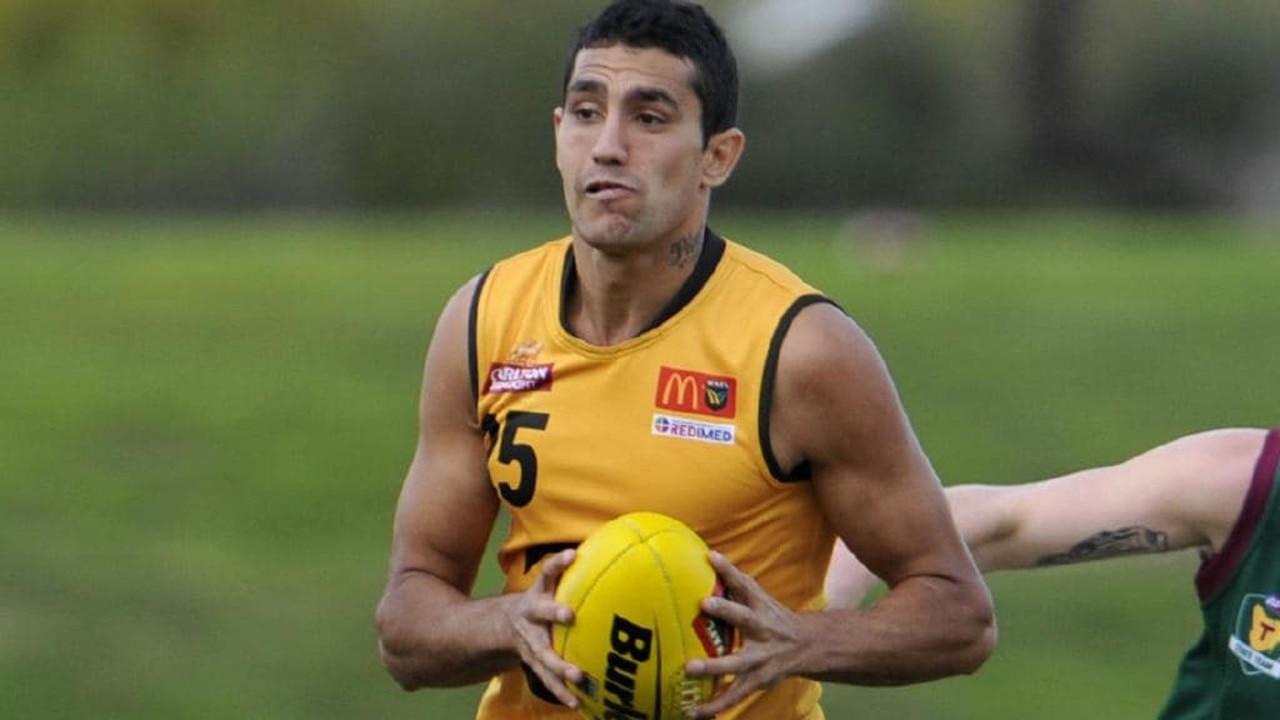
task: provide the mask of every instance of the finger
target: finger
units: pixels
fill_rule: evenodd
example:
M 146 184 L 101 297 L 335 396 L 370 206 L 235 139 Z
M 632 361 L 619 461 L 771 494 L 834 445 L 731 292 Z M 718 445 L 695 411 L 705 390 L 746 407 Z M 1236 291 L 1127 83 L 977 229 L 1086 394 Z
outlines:
M 728 675 L 732 675 L 740 677 L 746 675 L 758 665 L 757 659 L 738 653 L 716 658 L 701 658 L 688 661 L 685 667 L 686 675 L 693 677 L 705 677 L 709 676 L 722 677 Z
M 738 628 L 743 629 L 754 624 L 755 614 L 751 608 L 740 602 L 726 598 L 714 596 L 703 598 L 700 603 L 700 607 L 704 614 L 723 620 Z
M 556 584 L 563 573 L 574 561 L 576 557 L 576 550 L 571 548 L 559 552 L 549 558 L 544 564 L 542 572 L 540 577 L 554 585 Z
M 711 551 L 709 555 L 709 561 L 720 576 L 730 594 L 742 600 L 757 591 L 758 585 L 753 578 L 740 570 L 719 551 Z
M 540 662 L 527 664 L 542 682 L 543 686 L 550 692 L 563 704 L 575 710 L 579 704 L 579 699 L 568 687 L 564 678 L 553 669 L 544 665 Z M 581 682 L 580 671 L 578 671 L 578 679 L 568 679 L 569 682 Z M 561 661 L 561 665 L 569 665 Z M 569 668 L 577 669 L 570 665 Z
M 524 604 L 521 614 L 526 621 L 541 626 L 547 626 L 551 624 L 572 625 L 574 621 L 574 614 L 570 607 L 545 596 L 531 598 Z M 549 632 L 550 627 L 544 628 Z
M 563 573 L 574 561 L 577 552 L 573 549 L 569 549 L 560 552 L 550 557 L 543 563 L 542 567 L 531 588 L 536 592 L 549 594 L 554 592 Z
M 741 702 L 752 690 L 738 680 L 729 685 L 726 691 L 713 698 L 708 702 L 694 708 L 689 713 L 689 719 L 694 720 L 709 719 Z
M 573 549 L 568 549 L 553 555 L 544 562 L 540 572 L 527 592 L 542 597 L 551 598 L 562 574 L 575 560 L 577 552 Z M 544 622 L 551 622 L 568 625 L 573 623 L 573 611 L 566 605 L 552 601 L 534 603 L 529 610 L 529 616 Z
M 538 665 L 545 667 L 563 681 L 575 683 L 580 682 L 583 678 L 583 674 L 580 668 L 561 657 L 551 646 L 540 648 L 530 648 L 530 653 Z

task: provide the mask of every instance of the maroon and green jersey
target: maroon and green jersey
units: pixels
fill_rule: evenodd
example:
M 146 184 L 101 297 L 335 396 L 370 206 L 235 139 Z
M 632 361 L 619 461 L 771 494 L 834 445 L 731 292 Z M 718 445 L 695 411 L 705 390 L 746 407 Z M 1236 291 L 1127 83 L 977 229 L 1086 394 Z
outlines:
M 1170 698 L 1160 716 L 1163 720 L 1248 720 L 1280 717 L 1280 488 L 1280 430 L 1272 430 L 1267 436 L 1238 521 L 1220 552 L 1206 557 L 1196 577 L 1205 632 L 1182 660 Z

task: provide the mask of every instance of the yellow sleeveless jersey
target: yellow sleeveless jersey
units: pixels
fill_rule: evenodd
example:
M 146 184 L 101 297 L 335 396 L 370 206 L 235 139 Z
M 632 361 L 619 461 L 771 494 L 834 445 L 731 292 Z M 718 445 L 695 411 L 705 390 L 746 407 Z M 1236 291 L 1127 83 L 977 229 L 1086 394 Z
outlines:
M 539 571 L 539 559 L 577 543 L 603 522 L 629 511 L 654 510 L 682 520 L 789 608 L 806 611 L 822 607 L 822 584 L 835 538 L 802 471 L 786 478 L 769 450 L 768 419 L 773 373 L 782 336 L 800 308 L 826 299 L 776 261 L 708 232 L 695 272 L 657 323 L 639 336 L 608 348 L 588 344 L 565 329 L 564 297 L 574 281 L 570 238 L 563 238 L 499 262 L 483 276 L 471 308 L 471 359 L 477 412 L 489 441 L 488 470 L 510 520 L 510 531 L 498 554 L 508 592 L 526 589 Z M 542 718 L 581 720 L 577 714 L 544 698 L 552 697 L 517 669 L 493 679 L 476 716 L 483 720 Z M 718 717 L 757 720 L 819 719 L 819 683 L 792 677 Z

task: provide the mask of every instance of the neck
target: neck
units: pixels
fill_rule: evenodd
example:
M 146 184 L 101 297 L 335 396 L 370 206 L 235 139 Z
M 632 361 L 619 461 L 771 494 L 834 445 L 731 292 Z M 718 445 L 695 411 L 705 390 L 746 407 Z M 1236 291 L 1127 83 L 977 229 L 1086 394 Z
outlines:
M 567 320 L 571 331 L 580 338 L 594 345 L 611 346 L 640 335 L 653 326 L 692 274 L 704 245 L 704 231 L 700 228 L 696 233 L 678 238 L 647 253 L 614 254 L 574 240 L 574 268 L 576 281 L 568 298 Z

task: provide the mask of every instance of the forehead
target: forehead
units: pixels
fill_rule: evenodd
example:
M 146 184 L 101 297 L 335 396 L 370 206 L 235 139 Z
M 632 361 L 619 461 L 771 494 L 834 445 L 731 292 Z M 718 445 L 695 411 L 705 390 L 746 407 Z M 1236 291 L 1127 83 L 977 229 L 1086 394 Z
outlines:
M 584 48 L 578 52 L 569 81 L 569 92 L 573 91 L 576 85 L 588 84 L 605 90 L 622 92 L 634 87 L 647 87 L 664 90 L 676 97 L 692 96 L 695 68 L 691 61 L 658 48 L 636 48 L 617 44 L 605 47 Z

